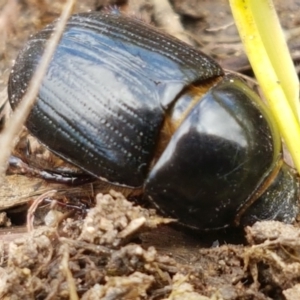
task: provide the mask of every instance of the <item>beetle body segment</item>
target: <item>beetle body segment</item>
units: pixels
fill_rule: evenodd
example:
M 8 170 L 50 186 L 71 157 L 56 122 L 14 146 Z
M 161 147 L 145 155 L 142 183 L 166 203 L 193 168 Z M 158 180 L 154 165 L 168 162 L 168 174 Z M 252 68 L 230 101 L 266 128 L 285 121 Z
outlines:
M 224 75 L 219 65 L 210 58 L 182 42 L 164 34 L 144 23 L 121 15 L 100 13 L 85 13 L 71 17 L 41 85 L 37 101 L 26 123 L 30 132 L 56 154 L 96 177 L 115 184 L 135 188 L 143 185 L 146 197 L 150 197 L 160 210 L 189 226 L 202 229 L 217 228 L 233 224 L 236 217 L 243 223 L 271 215 L 264 210 L 264 203 L 270 203 L 270 198 L 260 197 L 273 183 L 272 179 L 277 173 L 283 174 L 278 182 L 274 181 L 273 190 L 288 180 L 293 190 L 285 202 L 287 207 L 293 208 L 288 217 L 280 219 L 290 221 L 295 217 L 299 190 L 295 177 L 286 175 L 291 174 L 287 167 L 280 170 L 281 152 L 280 137 L 272 119 L 265 107 L 253 92 L 239 78 Z M 39 62 L 47 40 L 53 31 L 54 25 L 50 25 L 31 39 L 18 57 L 9 80 L 9 99 L 13 108 L 17 105 L 24 93 Z M 259 197 L 268 200 L 261 200 L 248 218 L 246 211 Z
M 299 182 L 295 178 L 295 174 L 289 166 L 283 163 L 276 176 L 271 182 L 267 189 L 260 195 L 252 205 L 247 208 L 247 212 L 241 215 L 240 224 L 245 225 L 252 224 L 257 221 L 266 220 L 276 220 L 288 223 L 294 222 L 295 217 L 299 212 Z
M 238 211 L 258 189 L 264 180 L 272 171 L 276 162 L 281 158 L 280 147 L 280 140 L 278 132 L 272 123 L 268 112 L 254 93 L 238 78 L 228 77 L 219 83 L 209 91 L 193 109 L 174 134 L 166 149 L 150 173 L 146 182 L 146 193 L 151 196 L 159 207 L 167 213 L 171 202 L 174 209 L 173 217 L 178 218 L 176 212 L 180 212 L 180 218 L 184 224 L 188 222 L 191 226 L 206 228 L 214 226 L 221 227 L 234 219 Z M 206 217 L 199 218 L 201 215 Z

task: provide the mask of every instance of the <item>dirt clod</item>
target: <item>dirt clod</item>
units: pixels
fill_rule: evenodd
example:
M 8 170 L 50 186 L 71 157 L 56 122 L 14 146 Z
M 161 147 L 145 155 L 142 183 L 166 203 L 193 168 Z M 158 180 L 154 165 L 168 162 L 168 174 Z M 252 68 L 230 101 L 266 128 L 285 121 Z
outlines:
M 53 184 L 36 177 L 30 178 L 21 174 L 7 174 L 0 187 L 0 226 L 4 227 L 0 232 L 0 299 L 148 299 L 155 300 L 162 299 L 177 300 L 181 299 L 204 300 L 299 299 L 300 289 L 299 227 L 271 221 L 257 223 L 246 229 L 246 242 L 224 243 L 227 239 L 226 232 L 212 233 L 220 235 L 206 243 L 207 234 L 199 232 L 189 232 L 172 227 L 172 220 L 161 217 L 153 210 L 144 208 L 129 201 L 121 194 L 113 191 L 109 193 L 104 192 L 103 187 L 89 183 L 79 187 L 70 187 L 60 184 Z M 134 0 L 83 0 L 76 3 L 74 13 L 107 8 L 117 4 L 122 12 L 151 23 L 187 41 L 213 57 L 225 68 L 251 74 L 251 68 L 245 55 L 226 0 L 174 0 L 170 1 Z M 0 123 L 1 130 L 5 117 L 9 116 L 9 108 L 6 104 L 8 76 L 18 52 L 30 35 L 36 32 L 59 16 L 65 1 L 5 0 L 0 5 Z M 285 1 L 275 0 L 296 66 L 300 63 L 299 42 L 300 0 Z M 10 226 L 21 215 L 15 212 L 22 205 L 23 211 L 41 195 L 54 189 L 58 192 L 47 201 L 60 204 L 54 207 L 45 205 L 46 225 L 33 223 L 33 230 L 27 233 L 25 227 Z M 19 149 L 26 153 L 29 162 L 38 164 L 46 159 L 53 165 L 49 151 L 42 151 L 26 133 L 20 138 Z M 158 7 L 164 7 L 164 15 Z M 12 214 L 11 208 L 18 208 Z

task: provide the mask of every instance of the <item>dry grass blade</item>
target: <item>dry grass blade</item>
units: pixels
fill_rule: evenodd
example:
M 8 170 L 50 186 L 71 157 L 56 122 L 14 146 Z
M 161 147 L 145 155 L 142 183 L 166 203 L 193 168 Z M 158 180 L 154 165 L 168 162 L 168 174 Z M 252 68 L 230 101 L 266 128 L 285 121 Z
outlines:
M 77 290 L 76 287 L 75 280 L 72 275 L 72 273 L 69 268 L 69 248 L 67 244 L 66 243 L 63 247 L 64 252 L 63 253 L 63 257 L 61 263 L 61 267 L 67 279 L 69 290 L 69 299 L 72 300 L 78 300 L 79 298 L 77 294 Z
M 22 100 L 20 104 L 17 108 L 12 116 L 8 121 L 5 128 L 4 127 L 3 133 L 0 137 L 0 144 L 2 147 L 2 151 L 0 155 L 0 177 L 4 177 L 6 170 L 7 166 L 7 162 L 12 149 L 15 145 L 16 141 L 16 137 L 20 132 L 24 123 L 28 116 L 30 112 L 31 108 L 34 104 L 40 85 L 46 72 L 51 59 L 62 34 L 69 16 L 72 12 L 76 0 L 68 0 L 62 12 L 60 19 L 57 24 L 55 32 L 47 44 L 41 62 L 36 71 L 31 81 L 27 91 Z
M 55 190 L 51 190 L 53 191 L 49 191 L 43 194 L 37 198 L 35 200 L 32 204 L 27 213 L 27 231 L 30 232 L 34 229 L 33 226 L 34 214 L 36 210 L 39 205 L 44 199 L 48 197 L 52 197 L 57 191 Z

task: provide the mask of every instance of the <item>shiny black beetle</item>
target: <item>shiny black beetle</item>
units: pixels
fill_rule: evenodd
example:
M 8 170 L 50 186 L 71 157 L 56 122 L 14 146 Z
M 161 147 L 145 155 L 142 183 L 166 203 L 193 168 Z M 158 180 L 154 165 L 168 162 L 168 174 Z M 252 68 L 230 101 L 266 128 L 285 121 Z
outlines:
M 299 184 L 292 171 L 282 160 L 280 137 L 273 120 L 265 106 L 258 97 L 240 78 L 224 74 L 221 67 L 209 57 L 180 41 L 140 21 L 117 14 L 93 12 L 71 16 L 39 91 L 38 99 L 26 123 L 31 133 L 56 154 L 94 176 L 118 186 L 143 189 L 145 196 L 153 202 L 158 209 L 167 215 L 190 227 L 202 229 L 211 229 L 240 224 L 249 224 L 262 219 L 273 219 L 292 222 L 298 212 Z M 31 38 L 19 55 L 9 79 L 9 97 L 11 105 L 14 109 L 22 97 L 39 62 L 46 42 L 53 31 L 53 23 Z

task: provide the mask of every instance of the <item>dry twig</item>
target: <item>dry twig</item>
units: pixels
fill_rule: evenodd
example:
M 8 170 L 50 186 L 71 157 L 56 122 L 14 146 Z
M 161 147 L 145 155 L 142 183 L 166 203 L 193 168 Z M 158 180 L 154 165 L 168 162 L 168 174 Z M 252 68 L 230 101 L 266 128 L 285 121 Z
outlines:
M 73 9 L 76 0 L 68 0 L 62 12 L 61 17 L 56 26 L 56 30 L 52 37 L 48 42 L 45 49 L 41 62 L 38 67 L 20 104 L 17 108 L 12 116 L 8 121 L 3 131 L 3 133 L 0 137 L 0 143 L 2 150 L 0 157 L 0 177 L 4 177 L 6 170 L 7 166 L 7 162 L 11 152 L 16 143 L 16 136 L 21 132 L 23 125 L 29 114 L 31 109 L 35 102 L 36 97 L 41 83 L 46 72 L 51 59 L 62 34 L 66 23 Z

